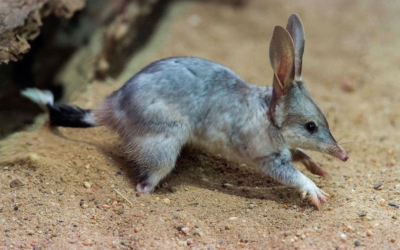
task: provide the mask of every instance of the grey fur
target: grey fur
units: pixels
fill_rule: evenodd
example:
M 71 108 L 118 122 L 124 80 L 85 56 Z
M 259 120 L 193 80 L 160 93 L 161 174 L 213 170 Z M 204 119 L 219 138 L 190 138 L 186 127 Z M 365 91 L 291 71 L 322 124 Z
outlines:
M 215 154 L 219 154 L 229 160 L 254 166 L 277 181 L 289 186 L 298 188 L 304 195 L 308 194 L 317 207 L 329 197 L 309 179 L 295 168 L 291 161 L 301 161 L 310 172 L 323 176 L 328 175 L 301 149 L 309 149 L 331 154 L 344 161 L 348 158 L 346 152 L 336 143 L 329 130 L 327 120 L 308 92 L 301 78 L 302 56 L 304 48 L 304 31 L 300 18 L 294 13 L 289 19 L 287 27 L 289 31 L 280 26 L 276 26 L 270 47 L 270 61 L 274 70 L 273 87 L 257 86 L 247 83 L 229 69 L 216 63 L 203 59 L 191 57 L 169 58 L 152 63 L 127 81 L 125 85 L 107 97 L 103 103 L 91 113 L 93 117 L 84 117 L 95 125 L 105 125 L 118 132 L 124 142 L 127 155 L 138 164 L 141 177 L 136 190 L 143 192 L 151 192 L 161 179 L 171 172 L 182 147 L 189 145 Z M 309 132 L 304 125 L 313 121 L 318 129 L 314 132 Z M 294 47 L 292 39 L 296 42 Z

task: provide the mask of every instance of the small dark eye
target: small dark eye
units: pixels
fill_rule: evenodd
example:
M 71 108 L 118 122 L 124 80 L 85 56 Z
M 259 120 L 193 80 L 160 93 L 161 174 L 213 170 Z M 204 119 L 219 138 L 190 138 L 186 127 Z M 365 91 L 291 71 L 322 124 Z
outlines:
M 308 122 L 307 124 L 306 122 L 305 128 L 306 128 L 308 132 L 313 133 L 317 132 L 317 127 L 315 123 L 313 122 Z

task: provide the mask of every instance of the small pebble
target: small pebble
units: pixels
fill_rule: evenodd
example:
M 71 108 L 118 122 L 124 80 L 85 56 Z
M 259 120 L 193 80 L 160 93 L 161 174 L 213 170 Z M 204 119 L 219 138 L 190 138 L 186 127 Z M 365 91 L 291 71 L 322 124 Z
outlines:
M 381 199 L 379 203 L 380 205 L 380 206 L 384 207 L 385 205 L 385 200 L 383 199 Z
M 394 202 L 389 202 L 388 205 L 394 207 L 399 208 L 399 206 Z
M 136 197 L 140 197 L 141 196 L 139 192 L 137 192 L 136 195 Z
M 85 188 L 89 189 L 91 186 L 92 185 L 88 182 L 85 182 L 82 184 L 86 187 Z
M 163 202 L 167 204 L 170 204 L 170 199 L 166 198 L 162 200 L 164 201 Z
M 91 239 L 89 239 L 85 241 L 82 243 L 84 246 L 89 246 L 93 245 L 93 241 L 92 243 Z
M 176 193 L 178 190 L 176 187 L 172 186 L 170 188 L 169 186 L 169 191 L 172 193 Z
M 369 229 L 366 233 L 367 236 L 373 236 L 373 234 Z
M 255 206 L 252 202 L 249 206 L 252 210 Z
M 200 232 L 201 234 L 200 229 L 200 228 L 196 228 L 194 234 L 195 235 L 200 235 L 201 237 Z
M 185 227 L 180 230 L 185 233 L 187 236 L 189 233 L 189 228 Z
M 187 242 L 185 241 L 180 241 L 179 239 L 178 244 L 180 246 L 187 246 Z
M 9 183 L 10 188 L 13 188 L 23 186 L 23 183 L 18 179 L 14 179 L 14 180 L 10 182 L 10 185 Z
M 390 240 L 393 244 L 396 240 L 395 238 L 391 238 Z
M 354 243 L 354 244 L 356 247 L 360 246 L 360 244 L 358 240 L 357 239 Z
M 237 217 L 230 217 L 229 220 L 237 220 L 239 218 Z
M 334 209 L 332 207 L 328 207 L 328 211 L 332 211 Z
M 193 240 L 192 239 L 188 239 L 187 242 L 188 247 L 189 246 L 193 244 Z
M 229 183 L 226 183 L 222 184 L 222 187 L 232 187 L 233 185 Z
M 141 228 L 139 227 L 135 227 L 134 230 L 135 233 L 137 233 L 141 231 Z
M 18 206 L 15 206 L 14 209 L 14 211 L 17 211 L 19 209 Z
M 367 213 L 363 212 L 359 214 L 359 217 L 363 217 L 367 216 Z
M 374 185 L 374 189 L 379 190 L 381 190 L 383 187 L 382 183 L 378 183 Z
M 355 91 L 356 87 L 355 88 L 355 84 L 354 82 L 349 80 L 350 79 L 344 78 L 342 82 L 340 88 L 341 86 L 342 91 L 347 92 L 351 92 Z
M 102 206 L 104 209 L 110 209 L 110 206 L 105 204 Z
M 28 235 L 34 235 L 34 231 L 33 230 L 29 230 L 27 231 Z
M 342 241 L 345 241 L 347 237 L 346 234 L 340 234 L 340 237 Z

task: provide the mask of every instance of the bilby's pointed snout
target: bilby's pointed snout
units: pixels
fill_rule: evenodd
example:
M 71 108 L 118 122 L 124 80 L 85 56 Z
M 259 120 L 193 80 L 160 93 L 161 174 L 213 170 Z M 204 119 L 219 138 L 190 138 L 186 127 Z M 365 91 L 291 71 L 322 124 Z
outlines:
M 335 145 L 335 146 L 330 149 L 330 151 L 331 155 L 345 162 L 346 161 L 347 161 L 349 157 L 345 150 L 338 144 Z

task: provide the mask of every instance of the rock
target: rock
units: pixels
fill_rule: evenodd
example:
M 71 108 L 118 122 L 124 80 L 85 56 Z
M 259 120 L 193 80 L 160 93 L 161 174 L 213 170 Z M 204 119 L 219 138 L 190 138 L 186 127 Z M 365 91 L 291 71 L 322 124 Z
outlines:
M 134 230 L 135 233 L 137 233 L 141 231 L 141 227 L 135 227 Z
M 190 229 L 186 227 L 182 228 L 181 231 L 185 233 L 187 236 L 189 233 L 189 231 Z
M 379 190 L 383 189 L 383 184 L 382 183 L 378 183 L 374 185 L 374 189 Z
M 183 241 L 179 240 L 178 243 L 179 246 L 187 246 L 187 242 L 185 241 Z
M 172 186 L 167 189 L 172 193 L 176 193 L 178 190 L 176 187 Z
M 194 235 L 198 235 L 201 236 L 200 232 L 201 234 L 200 229 L 201 228 L 196 228 L 194 234 Z
M 19 187 L 25 185 L 18 179 L 13 179 L 15 180 L 11 181 L 9 185 L 10 185 L 10 189 L 11 188 Z
M 84 246 L 89 246 L 93 245 L 93 243 L 91 239 L 88 239 L 86 240 L 82 243 Z
M 165 198 L 164 200 L 163 198 L 163 202 L 166 204 L 170 204 L 170 199 L 169 198 Z
M 354 82 L 349 80 L 350 79 L 344 78 L 346 79 L 342 79 L 344 80 L 342 81 L 340 86 L 342 91 L 347 92 L 351 92 L 355 91 L 356 87 L 355 88 L 355 84 Z
M 84 182 L 83 184 L 85 188 L 89 189 L 91 186 L 92 185 L 88 182 Z

